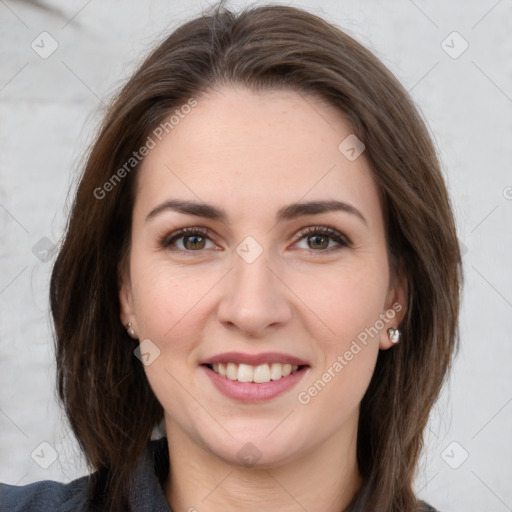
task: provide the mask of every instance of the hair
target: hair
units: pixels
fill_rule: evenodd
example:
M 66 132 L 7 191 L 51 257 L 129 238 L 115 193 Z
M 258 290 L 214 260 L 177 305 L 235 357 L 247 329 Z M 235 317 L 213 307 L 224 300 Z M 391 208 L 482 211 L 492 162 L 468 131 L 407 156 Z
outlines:
M 50 286 L 51 311 L 55 328 L 58 395 L 88 464 L 96 473 L 91 479 L 91 499 L 109 511 L 123 510 L 127 487 L 137 461 L 163 417 L 163 408 L 154 395 L 139 360 L 133 354 L 138 342 L 130 338 L 120 320 L 119 287 L 121 272 L 130 250 L 131 221 L 138 164 L 113 184 L 112 177 L 168 116 L 191 98 L 224 85 L 241 85 L 256 91 L 283 89 L 317 96 L 345 115 L 354 134 L 365 144 L 365 155 L 380 193 L 392 278 L 401 277 L 408 285 L 406 312 L 400 327 L 403 341 L 392 349 L 379 352 L 373 377 L 360 405 L 356 459 L 363 482 L 346 511 L 414 512 L 423 508 L 414 494 L 413 485 L 429 414 L 441 390 L 459 344 L 458 320 L 460 295 L 463 279 L 461 257 L 450 200 L 432 138 L 413 101 L 400 83 L 372 53 L 340 29 L 308 11 L 288 6 L 270 5 L 248 8 L 236 14 L 221 4 L 178 27 L 150 53 L 110 103 L 86 158 L 68 220 L 65 235 L 52 271 Z M 97 191 L 111 179 L 108 196 L 101 200 Z

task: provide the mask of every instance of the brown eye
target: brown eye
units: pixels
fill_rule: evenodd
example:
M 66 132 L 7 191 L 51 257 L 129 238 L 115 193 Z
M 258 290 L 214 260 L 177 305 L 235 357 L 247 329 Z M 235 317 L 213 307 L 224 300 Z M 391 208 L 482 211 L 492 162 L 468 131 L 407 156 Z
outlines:
M 206 241 L 209 240 L 208 230 L 201 228 L 183 228 L 162 239 L 161 244 L 160 242 L 161 247 L 169 250 L 183 253 L 198 252 L 205 248 Z M 182 239 L 181 248 L 174 245 Z
M 315 226 L 302 231 L 297 235 L 296 239 L 299 241 L 305 238 L 308 240 L 307 244 L 309 249 L 315 252 L 329 252 L 332 250 L 336 250 L 344 247 L 348 247 L 350 243 L 347 238 L 337 231 L 332 228 L 327 227 Z M 338 247 L 328 247 L 331 240 L 335 241 L 338 245 Z

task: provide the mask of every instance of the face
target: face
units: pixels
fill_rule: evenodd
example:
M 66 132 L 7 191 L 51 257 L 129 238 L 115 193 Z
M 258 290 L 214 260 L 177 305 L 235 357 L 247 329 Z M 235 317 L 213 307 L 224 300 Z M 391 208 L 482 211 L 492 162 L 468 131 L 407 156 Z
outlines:
M 360 402 L 370 382 L 379 351 L 393 347 L 386 329 L 398 326 L 404 314 L 405 289 L 390 282 L 383 217 L 379 195 L 363 152 L 355 161 L 338 147 L 353 132 L 337 110 L 313 97 L 288 91 L 256 93 L 232 86 L 197 97 L 197 104 L 150 150 L 138 172 L 129 260 L 120 292 L 122 323 L 131 322 L 141 344 L 146 373 L 153 391 L 164 408 L 167 433 L 180 431 L 197 447 L 230 463 L 241 464 L 245 449 L 258 465 L 271 465 L 298 458 L 340 436 L 355 435 Z M 292 204 L 338 202 L 338 208 L 298 207 Z M 200 206 L 186 210 L 171 201 L 190 202 Z M 228 365 L 205 366 L 215 356 Z

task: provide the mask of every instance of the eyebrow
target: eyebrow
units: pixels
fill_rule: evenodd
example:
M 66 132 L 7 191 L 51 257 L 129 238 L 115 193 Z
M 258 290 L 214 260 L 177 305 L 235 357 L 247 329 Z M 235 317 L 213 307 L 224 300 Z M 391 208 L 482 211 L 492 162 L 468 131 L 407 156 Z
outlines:
M 293 203 L 280 208 L 276 214 L 276 222 L 278 223 L 295 219 L 302 216 L 311 215 L 315 215 L 335 211 L 341 211 L 352 214 L 360 219 L 367 225 L 367 221 L 360 211 L 350 204 L 345 202 L 333 200 L 327 200 L 325 201 L 317 201 Z M 215 220 L 226 221 L 227 217 L 226 211 L 222 208 L 213 206 L 208 204 L 185 200 L 170 199 L 158 205 L 151 210 L 146 217 L 146 222 L 160 213 L 169 210 L 187 215 L 191 215 Z

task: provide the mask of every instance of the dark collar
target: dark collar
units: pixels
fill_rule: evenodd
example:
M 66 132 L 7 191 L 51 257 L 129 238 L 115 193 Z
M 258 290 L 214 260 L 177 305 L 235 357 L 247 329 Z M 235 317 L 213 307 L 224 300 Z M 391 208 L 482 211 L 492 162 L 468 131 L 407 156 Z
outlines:
M 163 486 L 169 474 L 169 456 L 166 436 L 160 439 L 151 441 L 150 442 L 138 462 L 135 470 L 129 490 L 128 500 L 130 512 L 172 512 L 164 493 Z

